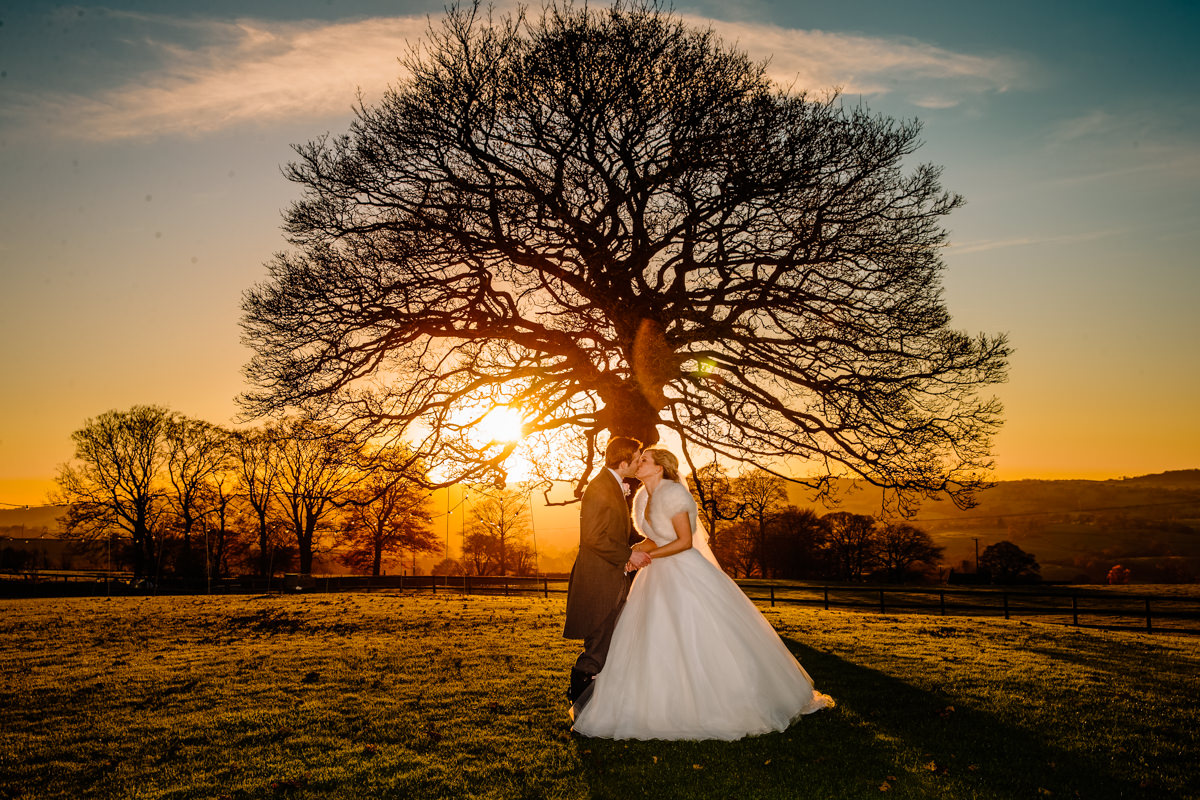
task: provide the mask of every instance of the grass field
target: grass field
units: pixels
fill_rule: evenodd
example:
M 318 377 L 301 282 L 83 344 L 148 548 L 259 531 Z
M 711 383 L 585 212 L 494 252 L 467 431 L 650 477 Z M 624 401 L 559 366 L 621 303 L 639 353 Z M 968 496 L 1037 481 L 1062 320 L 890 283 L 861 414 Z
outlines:
M 580 738 L 570 734 L 562 693 L 576 644 L 560 638 L 563 599 L 346 594 L 298 596 L 0 600 L 0 798 L 641 798 L 1037 798 L 1200 797 L 1200 639 L 1080 630 L 1020 621 L 869 615 L 783 606 L 765 612 L 821 689 L 835 696 L 838 707 L 803 719 L 786 732 L 734 742 L 615 742 Z

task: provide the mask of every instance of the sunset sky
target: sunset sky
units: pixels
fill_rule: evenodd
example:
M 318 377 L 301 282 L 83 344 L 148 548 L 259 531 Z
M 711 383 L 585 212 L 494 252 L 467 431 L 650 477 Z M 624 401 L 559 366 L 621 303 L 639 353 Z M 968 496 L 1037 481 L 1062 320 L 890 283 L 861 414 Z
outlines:
M 1009 383 L 997 388 L 1008 420 L 995 448 L 997 477 L 1104 478 L 1200 466 L 1200 56 L 1200 4 L 1196 0 L 1086 3 L 1025 0 L 1003 3 L 764 0 L 734 2 L 676 2 L 675 9 L 763 59 L 776 79 L 817 94 L 839 86 L 845 102 L 925 123 L 920 160 L 944 165 L 944 183 L 968 202 L 948 219 L 953 245 L 945 252 L 947 300 L 957 327 L 972 332 L 1008 332 L 1016 349 Z M 279 174 L 293 143 L 346 130 L 357 90 L 370 102 L 401 75 L 396 60 L 443 10 L 443 0 L 312 0 L 191 3 L 149 0 L 91 5 L 21 2 L 0 9 L 0 507 L 44 502 L 57 465 L 72 457 L 71 431 L 106 410 L 153 402 L 213 422 L 230 422 L 248 354 L 239 342 L 241 292 L 265 276 L 264 262 L 283 245 L 279 213 L 299 192 Z

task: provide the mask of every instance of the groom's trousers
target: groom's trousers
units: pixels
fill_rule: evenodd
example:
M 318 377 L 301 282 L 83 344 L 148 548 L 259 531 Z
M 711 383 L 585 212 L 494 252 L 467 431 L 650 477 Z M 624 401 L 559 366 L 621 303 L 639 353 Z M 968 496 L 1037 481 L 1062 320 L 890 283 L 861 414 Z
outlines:
M 617 604 L 600 625 L 584 638 L 584 648 L 575 664 L 575 669 L 592 676 L 598 674 L 604 666 L 617 620 L 624 606 L 632 579 L 632 573 L 624 582 Z

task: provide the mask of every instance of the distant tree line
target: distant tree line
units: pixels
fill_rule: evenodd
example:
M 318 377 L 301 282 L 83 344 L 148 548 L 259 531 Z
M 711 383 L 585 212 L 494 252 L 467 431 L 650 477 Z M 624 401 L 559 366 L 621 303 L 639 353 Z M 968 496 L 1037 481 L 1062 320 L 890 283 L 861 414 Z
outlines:
M 268 575 L 285 569 L 311 573 L 314 557 L 328 553 L 357 571 L 379 575 L 388 559 L 441 550 L 432 530 L 428 491 L 420 479 L 426 466 L 401 447 L 369 448 L 316 421 L 294 417 L 248 429 L 232 430 L 155 406 L 136 406 L 126 411 L 110 411 L 88 421 L 73 434 L 75 458 L 60 468 L 53 500 L 67 506 L 64 526 L 69 537 L 109 542 L 114 566 L 129 566 L 139 577 L 217 578 L 240 574 Z
M 44 547 L 40 549 L 30 549 L 26 547 L 7 545 L 0 549 L 0 570 L 9 571 L 19 571 L 38 568 L 39 562 L 43 568 L 50 569 L 50 559 L 48 551 Z
M 538 573 L 537 554 L 529 542 L 533 524 L 527 487 L 473 486 L 473 500 L 465 506 L 461 557 L 450 559 L 433 531 L 427 464 L 403 446 L 371 447 L 317 421 L 297 416 L 237 431 L 154 406 L 136 406 L 91 418 L 73 434 L 75 458 L 60 468 L 54 500 L 66 506 L 64 529 L 73 538 L 107 543 L 113 567 L 128 566 L 140 577 L 217 578 L 295 570 L 311 574 L 315 557 L 335 558 L 356 573 L 380 576 L 387 566 L 423 554 L 443 554 L 432 572 L 445 575 L 529 575 Z M 688 477 L 713 551 L 727 572 L 735 577 L 894 582 L 938 579 L 943 551 L 924 530 L 911 524 L 840 511 L 822 515 L 789 504 L 785 479 L 755 467 L 732 477 L 715 461 Z M 997 583 L 1037 579 L 1037 561 L 1007 541 L 985 549 L 979 567 Z
M 716 461 L 699 469 L 688 481 L 698 501 L 701 522 L 709 533 L 710 545 L 725 570 L 734 577 L 754 577 L 845 581 L 880 580 L 895 582 L 938 578 L 943 549 L 935 544 L 926 532 L 906 522 L 881 521 L 870 515 L 836 512 L 821 514 L 789 504 L 785 479 L 766 471 L 754 468 L 731 477 Z
M 251 574 L 262 576 L 293 570 L 308 574 L 319 556 L 337 560 L 355 573 L 377 575 L 420 554 L 438 554 L 444 550 L 433 530 L 427 465 L 402 446 L 375 448 L 362 445 L 338 430 L 301 416 L 234 431 L 155 406 L 136 406 L 126 411 L 110 411 L 86 422 L 73 436 L 76 458 L 60 468 L 54 500 L 66 506 L 64 529 L 72 539 L 108 543 L 114 568 L 125 565 L 142 577 L 219 578 Z M 536 572 L 536 553 L 528 541 L 532 529 L 528 493 L 523 488 L 475 486 L 464 514 L 466 521 L 461 559 L 444 558 L 434 569 L 436 574 L 527 575 Z M 12 554 L 6 560 L 16 565 L 20 558 Z

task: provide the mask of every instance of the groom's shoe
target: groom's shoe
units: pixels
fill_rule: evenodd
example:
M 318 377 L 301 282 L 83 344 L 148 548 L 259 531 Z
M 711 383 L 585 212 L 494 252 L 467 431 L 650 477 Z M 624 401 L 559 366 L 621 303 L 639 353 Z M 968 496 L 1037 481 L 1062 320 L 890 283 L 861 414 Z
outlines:
M 571 669 L 570 684 L 566 694 L 569 701 L 574 704 L 589 686 L 590 686 L 594 676 L 579 669 Z

